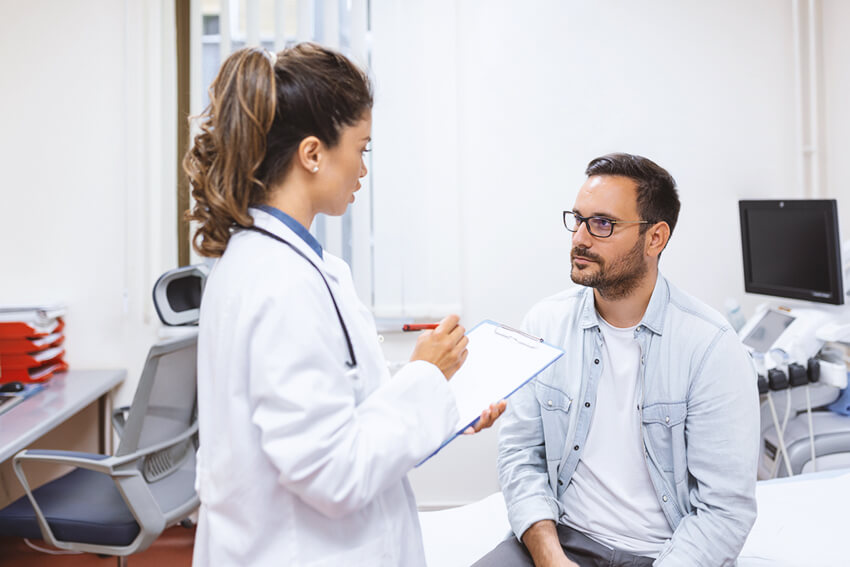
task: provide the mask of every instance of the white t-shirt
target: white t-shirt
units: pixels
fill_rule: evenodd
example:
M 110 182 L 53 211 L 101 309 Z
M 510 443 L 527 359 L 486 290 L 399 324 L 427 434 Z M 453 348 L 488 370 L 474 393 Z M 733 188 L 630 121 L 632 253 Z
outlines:
M 672 535 L 672 531 L 662 511 L 652 484 L 645 459 L 640 420 L 640 347 L 634 336 L 635 327 L 615 328 L 599 317 L 603 340 L 603 366 L 596 397 L 596 404 L 582 456 L 562 499 L 566 512 L 561 522 L 607 546 L 642 556 L 656 557 L 665 543 Z

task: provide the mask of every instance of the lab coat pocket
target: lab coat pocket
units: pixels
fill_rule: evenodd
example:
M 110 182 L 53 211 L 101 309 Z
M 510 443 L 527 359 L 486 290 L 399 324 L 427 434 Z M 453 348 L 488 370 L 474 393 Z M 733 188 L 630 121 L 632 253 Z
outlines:
M 541 408 L 541 417 L 548 462 L 560 462 L 563 454 L 563 449 L 569 424 L 569 412 L 572 400 L 567 394 L 556 388 L 540 382 L 535 382 L 535 396 Z
M 643 408 L 643 422 L 650 445 L 651 453 L 659 467 L 665 472 L 670 473 L 676 470 L 681 476 L 686 472 L 685 433 L 685 420 L 687 413 L 686 401 L 667 403 L 657 403 L 648 405 Z M 676 463 L 680 464 L 676 468 Z

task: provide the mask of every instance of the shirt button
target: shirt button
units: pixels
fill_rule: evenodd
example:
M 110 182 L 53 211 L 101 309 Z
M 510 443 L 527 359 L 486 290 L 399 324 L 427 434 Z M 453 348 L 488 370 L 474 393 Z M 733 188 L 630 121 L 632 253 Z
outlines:
M 669 416 L 666 416 L 665 418 L 665 422 L 669 424 L 670 420 Z
M 561 486 L 563 485 L 563 482 L 560 478 L 558 481 L 558 485 Z
M 636 329 L 636 331 L 640 332 L 641 330 L 642 332 L 642 326 L 638 326 Z
M 598 359 L 594 359 L 594 364 L 599 364 L 599 359 L 597 358 Z
M 574 448 L 575 451 L 578 451 L 579 449 L 579 445 L 575 445 Z
M 668 501 L 668 497 L 665 495 L 663 495 L 662 498 L 663 502 L 667 503 L 666 502 Z
M 551 400 L 550 399 L 547 403 L 549 407 L 552 407 L 553 405 L 553 401 Z
M 643 355 L 641 358 L 641 364 L 644 364 L 645 363 L 645 359 Z
M 585 407 L 588 408 L 589 408 L 591 404 L 589 403 L 591 402 L 585 402 Z

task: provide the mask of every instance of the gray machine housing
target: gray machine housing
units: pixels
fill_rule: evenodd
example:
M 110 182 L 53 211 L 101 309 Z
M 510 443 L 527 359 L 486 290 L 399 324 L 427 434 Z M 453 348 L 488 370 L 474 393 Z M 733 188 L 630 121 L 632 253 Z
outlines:
M 812 408 L 820 408 L 835 401 L 840 393 L 837 387 L 818 384 L 770 392 L 773 400 L 780 426 L 785 416 L 788 395 L 791 401 L 789 417 L 785 428 L 784 439 L 793 476 L 815 471 L 812 461 L 805 388 L 809 388 Z M 846 468 L 850 467 L 850 417 L 832 412 L 814 410 L 812 416 L 817 471 Z M 766 398 L 761 405 L 761 431 L 758 479 L 789 476 L 784 461 L 779 454 L 779 440 Z

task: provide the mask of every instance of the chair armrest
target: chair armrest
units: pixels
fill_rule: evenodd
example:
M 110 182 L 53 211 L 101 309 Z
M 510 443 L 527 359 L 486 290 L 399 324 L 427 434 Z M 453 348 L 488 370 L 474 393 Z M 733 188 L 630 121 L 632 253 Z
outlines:
M 61 549 L 71 549 L 67 542 L 59 541 L 53 533 L 44 515 L 33 494 L 23 469 L 23 463 L 51 463 L 87 469 L 113 477 L 117 476 L 113 470 L 114 458 L 107 455 L 67 451 L 33 449 L 20 451 L 13 459 L 13 468 L 36 514 L 38 523 L 46 541 L 52 545 Z M 124 477 L 130 473 L 123 473 Z
M 188 430 L 168 440 L 145 448 L 128 455 L 112 456 L 80 452 L 53 450 L 24 450 L 15 455 L 13 463 L 17 472 L 19 461 L 23 462 L 30 461 L 59 464 L 83 468 L 114 476 L 125 476 L 129 473 L 134 475 L 138 471 L 128 471 L 120 470 L 126 465 L 146 456 L 160 451 L 187 440 L 197 434 L 199 428 L 197 419 Z
M 169 448 L 191 438 L 197 434 L 199 429 L 199 425 L 196 419 L 189 429 L 172 438 L 157 444 L 149 446 L 143 449 L 127 455 L 123 455 L 119 457 L 113 457 L 112 466 L 117 468 L 128 463 Z
M 24 450 L 15 455 L 13 462 L 17 471 L 19 462 L 37 462 L 58 464 L 72 466 L 91 470 L 110 475 L 113 471 L 113 462 L 114 458 L 107 455 L 80 452 L 53 450 L 44 450 L 32 449 L 30 450 Z
M 39 525 L 45 540 L 52 545 L 61 549 L 77 549 L 86 551 L 99 552 L 96 545 L 76 545 L 72 547 L 70 543 L 57 540 L 33 494 L 23 469 L 24 463 L 52 463 L 91 470 L 111 477 L 122 496 L 131 513 L 141 528 L 140 534 L 133 543 L 122 549 L 122 554 L 129 554 L 147 547 L 165 527 L 165 519 L 137 463 L 148 455 L 158 452 L 191 439 L 198 434 L 198 424 L 197 420 L 187 430 L 167 441 L 146 448 L 130 455 L 114 456 L 79 452 L 46 450 L 25 450 L 18 453 L 13 460 L 13 468 L 36 514 Z
M 96 546 L 79 546 L 72 547 L 67 543 L 56 538 L 34 496 L 23 469 L 23 463 L 30 462 L 53 463 L 91 470 L 111 477 L 123 497 L 128 508 L 141 528 L 140 534 L 133 543 L 123 549 L 127 554 L 132 553 L 141 547 L 147 547 L 156 537 L 148 534 L 159 534 L 165 527 L 164 520 L 156 502 L 139 470 L 134 467 L 127 467 L 117 470 L 115 468 L 135 459 L 112 457 L 106 455 L 66 451 L 42 450 L 25 450 L 18 453 L 13 460 L 13 468 L 36 514 L 39 526 L 48 543 L 61 549 L 74 549 L 97 552 Z

